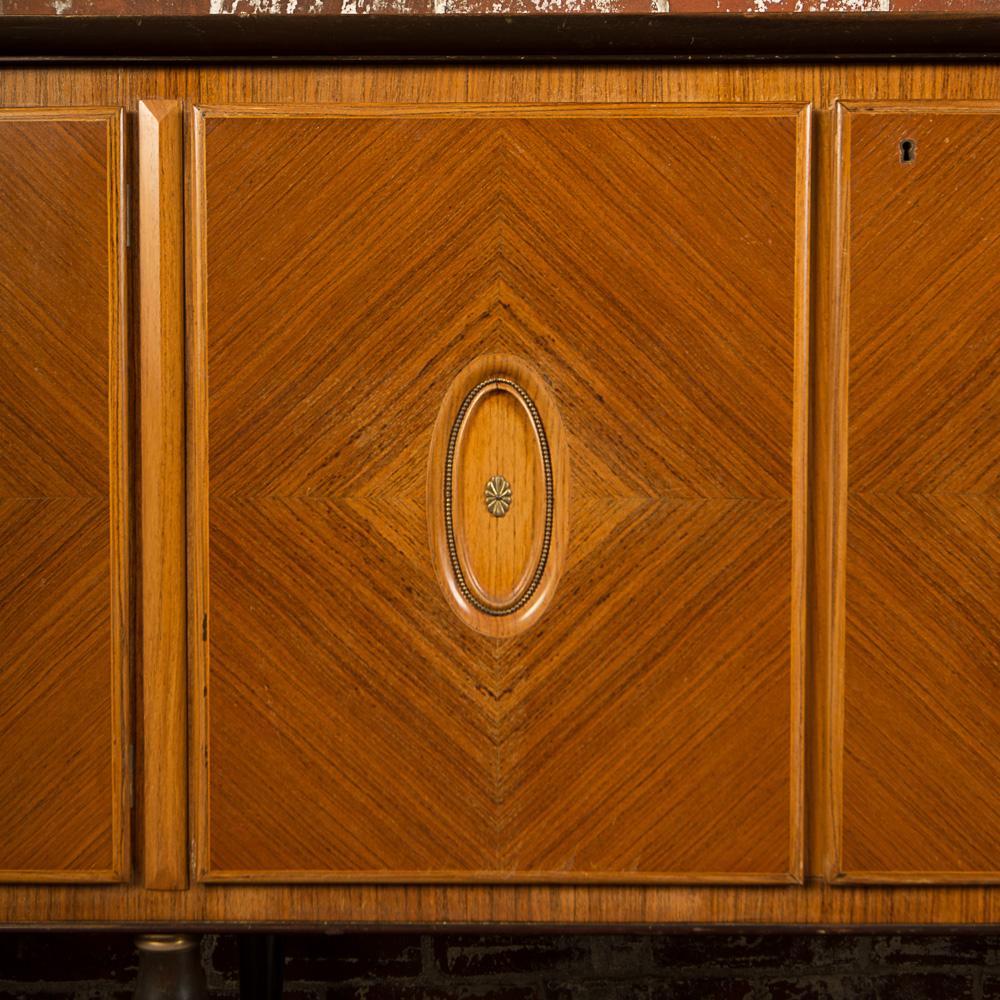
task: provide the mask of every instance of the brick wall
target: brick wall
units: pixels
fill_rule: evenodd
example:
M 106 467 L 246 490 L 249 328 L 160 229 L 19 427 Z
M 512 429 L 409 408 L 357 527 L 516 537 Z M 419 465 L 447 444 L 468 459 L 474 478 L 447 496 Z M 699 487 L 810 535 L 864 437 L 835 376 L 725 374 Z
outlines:
M 1000 935 L 727 935 L 707 934 L 557 935 L 290 935 L 285 938 L 285 997 L 291 1000 L 932 1000 L 998 1000 L 1000 996 Z M 121 934 L 0 934 L 0 1000 L 63 998 L 75 1000 L 126 1000 L 135 982 L 136 960 L 130 936 Z M 203 940 L 203 957 L 213 998 L 238 997 L 238 947 L 234 935 L 207 935 Z
M 325 15 L 491 13 L 505 14 L 582 13 L 740 13 L 888 12 L 892 13 L 969 12 L 1000 12 L 1000 0 L 0 0 L 0 15 L 154 15 L 229 14 L 244 15 L 265 13 L 288 15 L 321 14 Z

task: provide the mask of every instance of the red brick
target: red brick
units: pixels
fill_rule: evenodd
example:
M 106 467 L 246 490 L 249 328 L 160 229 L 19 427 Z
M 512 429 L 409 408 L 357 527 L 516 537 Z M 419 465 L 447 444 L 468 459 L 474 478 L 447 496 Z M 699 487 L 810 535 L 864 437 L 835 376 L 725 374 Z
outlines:
M 990 13 L 1000 11 L 1000 0 L 931 0 L 930 4 L 927 0 L 891 0 L 892 11 L 902 13 L 906 12 L 921 13 L 937 10 L 953 12 L 985 12 Z
M 651 13 L 650 0 L 446 0 L 446 14 L 494 14 L 517 15 L 575 13 L 609 13 L 614 14 L 643 13 Z
M 670 14 L 681 13 L 797 13 L 801 14 L 819 12 L 858 12 L 883 10 L 879 0 L 670 0 Z M 945 3 L 948 0 L 930 0 L 929 6 Z
M 51 0 L 3 0 L 3 14 L 56 15 L 60 14 L 174 15 L 211 14 L 212 0 L 67 0 L 58 4 Z M 243 0 L 222 0 L 222 14 L 271 13 L 295 15 L 317 13 L 335 16 L 347 13 L 433 13 L 433 0 Z M 791 13 L 881 11 L 885 0 L 669 0 L 669 13 L 674 14 L 699 13 Z M 445 13 L 483 13 L 522 14 L 583 12 L 640 13 L 657 9 L 647 0 L 446 0 Z M 889 0 L 893 13 L 978 12 L 1000 12 L 1000 0 Z
M 154 14 L 173 15 L 193 15 L 206 13 L 210 0 L 69 0 L 69 4 L 60 4 L 59 13 L 79 15 L 140 15 L 145 16 Z M 49 0 L 4 0 L 3 9 L 4 14 L 56 15 L 55 5 Z

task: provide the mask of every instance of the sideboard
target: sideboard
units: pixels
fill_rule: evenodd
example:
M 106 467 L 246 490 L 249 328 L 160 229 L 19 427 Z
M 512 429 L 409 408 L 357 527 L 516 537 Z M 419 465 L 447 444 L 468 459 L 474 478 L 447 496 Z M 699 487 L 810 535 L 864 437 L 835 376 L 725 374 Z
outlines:
M 389 59 L 8 57 L 0 81 L 0 926 L 128 926 L 151 932 L 250 926 L 1000 926 L 1000 253 L 1000 62 L 992 55 L 856 50 L 792 59 Z

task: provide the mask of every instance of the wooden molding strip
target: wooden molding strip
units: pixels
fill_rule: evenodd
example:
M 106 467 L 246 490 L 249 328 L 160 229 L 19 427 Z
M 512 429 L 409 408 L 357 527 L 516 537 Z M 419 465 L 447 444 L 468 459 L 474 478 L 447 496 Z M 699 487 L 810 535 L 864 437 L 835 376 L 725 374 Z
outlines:
M 515 635 L 537 622 L 555 593 L 561 573 L 569 528 L 568 507 L 569 489 L 568 456 L 562 424 L 556 405 L 541 376 L 522 359 L 502 354 L 484 354 L 460 371 L 444 396 L 432 436 L 428 472 L 427 495 L 431 550 L 436 556 L 435 568 L 446 600 L 461 620 L 478 632 L 499 637 Z M 523 465 L 519 470 L 516 502 L 536 504 L 537 524 L 548 523 L 547 541 L 538 532 L 519 584 L 500 604 L 509 603 L 513 606 L 491 613 L 479 602 L 488 602 L 474 571 L 468 583 L 461 575 L 465 562 L 477 548 L 481 557 L 483 537 L 489 537 L 489 521 L 480 522 L 481 536 L 470 530 L 458 503 L 455 521 L 449 529 L 452 490 L 444 491 L 448 481 L 461 495 L 463 456 L 470 448 L 466 432 L 475 407 L 494 391 L 504 391 L 522 403 L 518 411 L 523 419 L 534 421 L 540 493 L 534 497 L 524 495 L 523 486 L 531 477 Z M 457 416 L 463 407 L 463 396 L 468 404 L 460 422 L 462 434 L 456 432 Z M 446 479 L 450 467 L 455 481 Z M 468 400 L 479 383 L 474 401 Z M 535 568 L 534 578 L 528 570 L 531 564 Z
M 7 16 L 0 18 L 0 60 L 142 61 L 319 60 L 571 60 L 753 61 L 993 59 L 1000 58 L 1000 15 L 994 14 L 839 14 L 559 15 L 360 15 L 151 16 Z
M 184 444 L 184 302 L 183 249 L 183 149 L 182 104 L 176 101 L 139 102 L 139 281 L 140 285 L 142 484 L 141 514 L 143 594 L 143 648 L 142 665 L 144 760 L 152 766 L 145 767 L 142 792 L 144 839 L 143 864 L 145 886 L 151 889 L 180 890 L 187 886 L 187 738 Z

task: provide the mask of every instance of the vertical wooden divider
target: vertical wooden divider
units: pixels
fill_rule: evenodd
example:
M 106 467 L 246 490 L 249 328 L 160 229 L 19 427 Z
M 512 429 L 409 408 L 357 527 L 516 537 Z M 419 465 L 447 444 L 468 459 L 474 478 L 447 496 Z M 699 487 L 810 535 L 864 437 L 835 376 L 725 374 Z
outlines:
M 837 338 L 838 265 L 835 227 L 824 220 L 833 220 L 837 211 L 838 146 L 837 141 L 838 117 L 836 105 L 827 104 L 817 113 L 816 152 L 814 160 L 814 228 L 812 270 L 812 338 L 811 397 L 812 403 L 810 486 L 811 523 L 810 622 L 811 648 L 807 689 L 807 838 L 807 877 L 827 879 L 831 873 L 833 842 L 831 726 L 834 701 L 830 690 L 836 656 L 834 632 L 839 615 L 834 583 L 837 538 L 842 522 L 835 485 L 842 456 L 839 450 L 837 422 L 842 399 L 839 381 L 842 371 Z
M 175 101 L 139 102 L 139 241 L 142 590 L 143 618 L 142 676 L 144 760 L 142 795 L 144 842 L 143 860 L 144 884 L 148 889 L 179 890 L 187 887 L 187 712 L 184 416 L 184 316 L 183 149 L 182 103 Z

